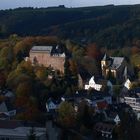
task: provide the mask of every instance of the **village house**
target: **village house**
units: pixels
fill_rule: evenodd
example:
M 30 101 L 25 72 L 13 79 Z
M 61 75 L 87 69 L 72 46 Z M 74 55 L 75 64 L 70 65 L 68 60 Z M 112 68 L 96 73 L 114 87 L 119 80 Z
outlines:
M 128 89 L 129 91 L 130 89 L 132 84 L 130 80 L 128 79 L 127 78 L 124 84 L 124 87 Z
M 97 123 L 96 123 L 94 127 L 94 131 L 98 138 L 100 137 L 104 137 L 106 139 L 113 139 L 113 132 L 115 128 L 116 125 L 111 123 L 99 122 Z
M 94 77 L 93 75 L 89 81 L 89 83 L 85 85 L 85 90 L 87 90 L 91 88 L 93 88 L 98 91 L 101 91 L 102 85 L 100 84 L 95 83 Z
M 118 127 L 124 114 L 121 112 L 126 112 L 131 113 L 132 110 L 130 106 L 124 103 L 121 103 L 117 104 L 112 104 L 108 105 L 108 107 L 101 112 L 98 113 L 102 116 L 102 119 L 98 120 L 95 125 L 94 127 L 94 131 L 96 135 L 97 138 L 102 137 L 101 140 L 102 138 L 105 139 L 115 139 L 116 134 L 115 134 L 116 132 L 114 131 L 116 127 Z
M 75 107 L 76 106 L 77 108 L 77 106 L 80 102 L 84 100 L 85 101 L 86 101 L 88 105 L 94 107 L 97 112 L 98 110 L 106 108 L 108 104 L 112 104 L 112 99 L 111 95 L 110 95 L 107 93 L 102 92 L 100 91 L 94 90 L 90 91 L 90 92 L 89 94 L 88 90 L 80 90 L 75 93 L 76 94 L 70 95 L 65 95 L 61 98 L 63 102 L 64 101 L 67 101 L 73 103 Z
M 140 119 L 140 88 L 137 88 L 130 90 L 126 93 L 121 96 L 120 99 L 121 102 L 125 102 L 127 104 L 131 107 L 132 107 L 132 108 L 135 112 L 137 116 L 137 119 Z
M 61 98 L 60 100 L 55 100 L 51 98 L 49 98 L 46 103 L 46 106 L 47 112 L 53 113 L 58 109 L 61 102 Z
M 13 102 L 14 98 L 15 98 L 14 94 L 10 91 L 6 89 L 4 90 L 0 90 L 0 99 L 1 97 L 0 104 L 0 120 L 9 120 L 13 118 L 14 117 L 15 117 L 17 111 L 16 110 L 12 102 Z
M 107 77 L 116 79 L 117 80 L 125 80 L 129 77 L 130 77 L 134 74 L 133 71 L 133 70 L 130 65 L 129 65 L 124 57 L 111 57 L 107 56 L 107 55 L 106 53 L 101 61 L 101 64 L 102 74 L 105 78 Z
M 65 59 L 65 55 L 64 50 L 60 47 L 62 46 L 56 45 L 58 46 L 33 46 L 31 50 L 30 49 L 29 58 L 33 65 L 42 65 L 46 67 L 51 67 L 55 70 L 59 70 L 60 72 L 64 73 L 64 67 Z
M 12 108 L 14 107 L 8 102 L 10 101 L 5 100 L 7 101 L 4 101 L 0 102 L 0 120 L 9 120 L 15 116 L 16 114 L 16 109 Z
M 132 82 L 130 81 L 130 79 L 126 79 L 126 81 L 123 83 L 121 91 L 120 91 L 120 94 L 118 98 L 118 102 L 123 102 L 123 101 L 121 101 L 121 99 L 124 100 L 123 98 L 121 98 L 121 97 L 123 97 L 123 95 L 125 95 L 125 93 L 127 93 L 131 88 L 132 87 Z M 119 98 L 120 97 L 120 98 Z
M 121 122 L 119 121 L 121 121 L 119 116 L 117 112 L 116 111 L 112 111 L 107 109 L 107 110 L 104 111 L 104 114 L 107 122 L 108 121 L 113 122 L 117 125 Z
M 88 89 L 92 88 L 98 91 L 103 91 L 107 89 L 110 94 L 113 94 L 113 87 L 112 83 L 108 80 L 100 79 L 97 78 L 97 79 L 93 76 L 92 76 L 87 84 L 85 84 L 85 90 L 90 90 Z

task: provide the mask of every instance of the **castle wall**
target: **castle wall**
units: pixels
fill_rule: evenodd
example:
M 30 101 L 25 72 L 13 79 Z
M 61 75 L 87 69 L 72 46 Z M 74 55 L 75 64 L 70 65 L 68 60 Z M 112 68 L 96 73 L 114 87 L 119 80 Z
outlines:
M 54 68 L 55 69 L 59 70 L 64 73 L 64 69 L 65 57 L 57 56 L 52 56 L 47 52 L 30 52 L 30 61 L 33 63 L 35 57 L 39 65 L 44 65 L 45 67 L 49 67 L 50 66 Z

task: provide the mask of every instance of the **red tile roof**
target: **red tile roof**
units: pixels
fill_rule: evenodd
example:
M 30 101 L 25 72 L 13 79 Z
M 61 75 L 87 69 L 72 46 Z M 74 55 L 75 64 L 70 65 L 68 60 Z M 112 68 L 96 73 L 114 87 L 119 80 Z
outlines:
M 103 110 L 101 109 L 106 109 L 108 107 L 108 103 L 105 101 L 99 101 L 101 102 L 97 102 L 97 105 L 98 109 Z

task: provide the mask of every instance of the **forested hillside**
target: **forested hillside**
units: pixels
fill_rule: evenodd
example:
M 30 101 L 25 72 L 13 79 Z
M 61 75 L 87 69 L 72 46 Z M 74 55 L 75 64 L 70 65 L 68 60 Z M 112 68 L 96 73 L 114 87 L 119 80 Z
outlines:
M 126 6 L 116 6 L 111 5 L 107 6 L 97 7 L 73 8 L 58 7 L 50 8 L 20 8 L 12 10 L 0 10 L 0 37 L 3 38 L 15 33 L 21 36 L 38 35 L 56 35 L 62 38 L 68 38 L 72 39 L 77 42 L 96 42 L 101 46 L 110 48 L 126 46 L 131 46 L 135 40 L 139 40 L 140 36 L 140 5 Z

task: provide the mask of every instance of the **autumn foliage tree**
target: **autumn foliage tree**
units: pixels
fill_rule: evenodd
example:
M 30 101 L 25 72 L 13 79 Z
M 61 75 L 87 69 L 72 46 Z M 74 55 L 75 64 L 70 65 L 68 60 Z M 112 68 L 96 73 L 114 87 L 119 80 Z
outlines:
M 101 56 L 101 53 L 99 48 L 96 43 L 90 43 L 92 44 L 88 44 L 87 49 L 87 56 L 88 56 L 95 59 L 95 60 L 99 60 Z
M 62 126 L 70 128 L 68 127 L 74 127 L 75 125 L 75 120 L 76 122 L 75 115 L 75 111 L 71 103 L 66 102 L 62 102 L 60 105 L 58 112 L 59 115 L 59 119 L 58 119 Z
M 88 103 L 85 101 L 81 101 L 78 107 L 77 118 L 78 123 L 83 125 L 84 126 L 88 128 L 92 127 L 93 123 L 92 122 L 92 117 L 95 112 L 93 108 L 88 106 Z
M 136 47 L 138 46 L 133 46 L 131 49 L 132 54 L 134 55 L 140 53 L 140 48 Z
M 7 78 L 4 72 L 0 72 L 0 89 L 1 89 L 5 88 L 6 84 L 6 78 Z

